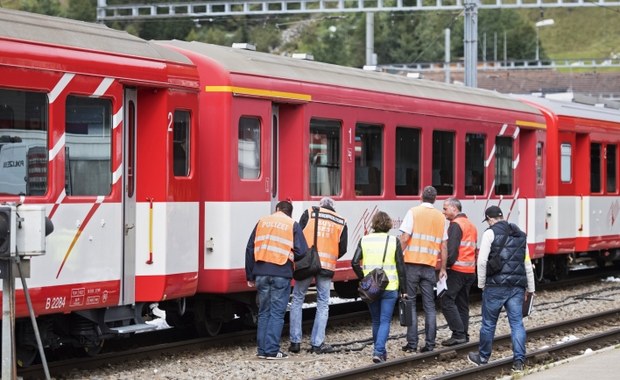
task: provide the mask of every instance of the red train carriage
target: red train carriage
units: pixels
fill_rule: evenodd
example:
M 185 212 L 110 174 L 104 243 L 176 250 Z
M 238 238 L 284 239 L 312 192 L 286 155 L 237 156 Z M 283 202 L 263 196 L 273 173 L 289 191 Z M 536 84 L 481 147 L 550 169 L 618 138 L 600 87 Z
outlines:
M 431 184 L 437 188 L 441 199 L 455 195 L 463 201 L 465 212 L 481 220 L 485 207 L 497 203 L 505 209 L 509 220 L 519 223 L 527 232 L 533 257 L 542 257 L 544 246 L 544 205 L 543 158 L 545 139 L 545 120 L 537 110 L 511 98 L 492 92 L 417 80 L 391 75 L 193 42 L 161 42 L 188 56 L 197 65 L 200 76 L 200 144 L 201 189 L 204 206 L 204 240 L 207 245 L 199 260 L 199 292 L 228 296 L 247 291 L 244 269 L 244 252 L 248 236 L 258 218 L 271 211 L 278 200 L 290 197 L 294 202 L 295 218 L 325 195 L 335 197 L 337 211 L 347 218 L 349 226 L 349 254 L 338 262 L 335 289 L 345 296 L 355 295 L 355 277 L 350 268 L 350 258 L 360 237 L 367 231 L 373 213 L 380 209 L 386 211 L 396 220 L 396 229 L 407 209 L 418 203 L 422 187 Z M 219 308 L 210 315 L 215 319 L 225 320 L 232 317 L 231 309 Z M 253 294 L 248 294 L 248 305 L 253 304 Z
M 47 345 L 76 344 L 91 350 L 99 348 L 103 337 L 152 327 L 142 323 L 143 306 L 147 303 L 193 295 L 196 291 L 198 263 L 199 186 L 195 158 L 188 153 L 197 150 L 196 134 L 198 76 L 193 66 L 185 56 L 104 26 L 0 9 L 0 201 L 44 205 L 56 231 L 48 237 L 46 255 L 32 259 L 29 286 L 36 315 Z M 19 318 L 16 328 L 20 360 L 27 363 L 36 350 L 31 327 Z M 22 290 L 18 287 L 16 314 L 18 318 L 28 316 Z
M 545 119 L 540 111 L 520 101 L 496 93 L 236 49 L 176 41 L 152 43 L 100 26 L 0 9 L 0 180 L 0 201 L 45 205 L 56 230 L 47 240 L 47 255 L 33 259 L 30 286 L 40 329 L 46 329 L 46 346 L 70 343 L 95 351 L 106 337 L 151 328 L 142 322 L 151 303 L 159 302 L 172 324 L 190 310 L 202 333 L 216 334 L 224 321 L 254 313 L 254 294 L 246 285 L 243 266 L 246 241 L 258 217 L 271 212 L 277 200 L 292 198 L 296 217 L 324 196 L 335 197 L 337 211 L 348 219 L 350 251 L 338 264 L 335 288 L 344 295 L 352 295 L 356 286 L 349 262 L 357 242 L 367 230 L 373 214 L 380 209 L 392 215 L 397 229 L 407 209 L 418 203 L 422 186 L 434 184 L 442 199 L 454 195 L 462 200 L 465 212 L 475 221 L 490 204 L 500 204 L 510 221 L 516 222 L 527 232 L 530 251 L 536 259 L 543 256 L 545 244 Z M 23 355 L 36 352 L 28 323 L 21 323 L 17 337 Z M 18 291 L 18 317 L 25 317 L 23 294 Z
M 617 221 L 620 211 L 618 175 L 618 145 L 620 141 L 620 110 L 567 102 L 561 102 L 532 97 L 521 97 L 526 101 L 540 108 L 545 115 L 547 126 L 547 141 L 546 210 L 545 217 L 546 229 L 545 262 L 538 268 L 540 273 L 550 277 L 564 276 L 571 265 L 580 264 L 582 258 L 595 259 L 601 267 L 607 262 L 620 259 L 620 225 Z

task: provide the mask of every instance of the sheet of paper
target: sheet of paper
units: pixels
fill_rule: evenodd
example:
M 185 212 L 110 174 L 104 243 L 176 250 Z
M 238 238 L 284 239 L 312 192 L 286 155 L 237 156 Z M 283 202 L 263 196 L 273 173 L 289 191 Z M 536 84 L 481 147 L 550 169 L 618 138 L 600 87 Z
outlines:
M 437 296 L 440 297 L 447 291 L 447 286 L 446 277 L 444 277 L 437 282 L 436 289 Z

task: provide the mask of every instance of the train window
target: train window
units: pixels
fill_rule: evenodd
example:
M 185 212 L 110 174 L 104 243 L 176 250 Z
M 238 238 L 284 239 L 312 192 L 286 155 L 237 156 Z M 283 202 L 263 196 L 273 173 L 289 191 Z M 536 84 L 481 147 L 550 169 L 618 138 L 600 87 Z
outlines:
M 396 164 L 395 171 L 395 191 L 396 195 L 419 195 L 420 143 L 420 132 L 418 129 L 399 127 L 396 130 L 396 155 L 395 160 Z
M 455 136 L 454 132 L 438 131 L 433 131 L 432 160 L 432 184 L 437 190 L 437 195 L 449 195 L 454 193 L 454 140 Z
M 0 194 L 9 195 L 43 195 L 47 192 L 48 154 L 48 103 L 46 94 L 26 91 L 0 89 Z
M 601 186 L 601 143 L 591 143 L 590 152 L 591 161 L 590 162 L 590 171 L 591 175 L 590 188 L 591 193 L 599 193 L 602 191 Z
M 465 195 L 484 195 L 485 172 L 484 168 L 485 156 L 485 144 L 486 136 L 483 134 L 466 134 L 465 141 Z
M 67 96 L 65 130 L 66 134 L 65 155 L 65 190 L 68 195 L 106 195 L 110 193 L 112 180 L 111 160 L 112 142 L 111 128 L 112 112 L 111 100 L 107 99 L 72 96 Z
M 572 181 L 572 149 L 571 145 L 567 143 L 563 143 L 561 146 L 561 181 L 567 183 Z
M 335 195 L 340 194 L 341 190 L 341 158 L 340 154 L 341 150 L 341 122 L 336 121 L 312 119 L 310 122 L 310 140 L 309 144 L 310 176 L 310 195 L 316 196 Z
M 508 195 L 512 194 L 513 186 L 513 137 L 505 137 L 497 136 L 496 141 L 495 168 L 495 195 Z
M 616 151 L 617 145 L 607 145 L 606 157 L 607 169 L 607 182 L 606 191 L 609 193 L 615 193 L 617 190 L 617 156 Z
M 543 185 L 543 158 L 544 146 L 543 142 L 538 141 L 540 142 L 537 142 L 536 151 L 536 172 L 537 184 L 541 185 L 542 183 Z
M 261 170 L 260 151 L 261 144 L 260 135 L 260 122 L 258 118 L 254 117 L 241 117 L 239 121 L 238 138 L 238 174 L 241 179 L 258 179 Z
M 190 113 L 187 111 L 181 111 L 177 110 L 174 114 L 173 141 L 173 171 L 175 176 L 188 176 L 189 172 L 190 122 Z
M 383 160 L 382 147 L 382 127 L 377 125 L 372 125 L 359 123 L 356 125 L 355 144 L 355 187 L 356 195 L 381 195 L 383 186 L 382 179 Z

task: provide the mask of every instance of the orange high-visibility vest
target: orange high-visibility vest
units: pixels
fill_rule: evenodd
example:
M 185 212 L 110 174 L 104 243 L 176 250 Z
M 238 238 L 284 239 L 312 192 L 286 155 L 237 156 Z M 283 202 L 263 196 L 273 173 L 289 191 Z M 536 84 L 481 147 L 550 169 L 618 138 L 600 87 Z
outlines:
M 335 272 L 339 251 L 339 246 L 340 238 L 346 222 L 347 221 L 336 213 L 326 208 L 319 208 L 319 214 L 317 240 L 317 249 L 320 259 L 322 268 Z M 308 211 L 309 219 L 303 231 L 308 247 L 313 245 L 314 234 L 315 214 L 311 207 Z
M 462 237 L 458 251 L 458 256 L 456 262 L 451 267 L 452 270 L 464 273 L 475 273 L 475 253 L 477 241 L 477 228 L 470 222 L 468 218 L 462 217 L 458 217 L 452 221 L 458 224 L 462 232 Z
M 294 234 L 293 229 L 294 225 L 294 221 L 284 213 L 280 212 L 261 218 L 257 224 L 254 243 L 254 256 L 256 261 L 261 261 L 279 265 L 285 264 L 287 260 L 293 261 Z
M 412 234 L 405 248 L 404 257 L 404 263 L 429 265 L 435 267 L 440 256 L 445 227 L 445 217 L 439 210 L 420 205 L 412 208 L 413 222 L 413 229 Z

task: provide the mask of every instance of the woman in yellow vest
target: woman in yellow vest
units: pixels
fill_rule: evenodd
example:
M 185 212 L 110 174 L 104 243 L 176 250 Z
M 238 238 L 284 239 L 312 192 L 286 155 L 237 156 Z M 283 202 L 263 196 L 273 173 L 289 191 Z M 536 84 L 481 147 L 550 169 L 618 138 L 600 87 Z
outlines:
M 389 279 L 389 283 L 379 299 L 369 304 L 369 308 L 372 321 L 372 334 L 374 346 L 372 361 L 379 364 L 387 359 L 386 342 L 389 335 L 394 308 L 400 292 L 404 295 L 404 287 L 406 283 L 405 270 L 401 247 L 396 236 L 387 235 L 393 224 L 391 219 L 385 212 L 379 211 L 372 218 L 372 232 L 361 239 L 356 251 L 352 260 L 352 267 L 358 278 L 362 279 L 367 274 L 375 268 L 382 267 Z

